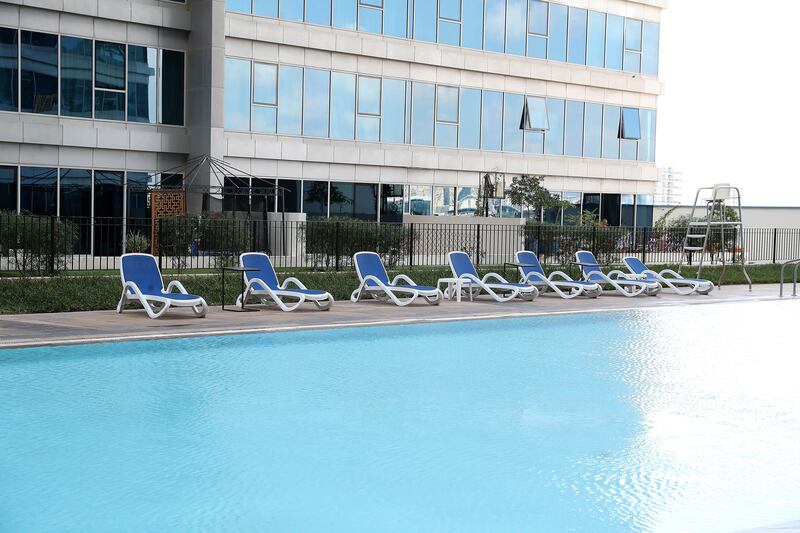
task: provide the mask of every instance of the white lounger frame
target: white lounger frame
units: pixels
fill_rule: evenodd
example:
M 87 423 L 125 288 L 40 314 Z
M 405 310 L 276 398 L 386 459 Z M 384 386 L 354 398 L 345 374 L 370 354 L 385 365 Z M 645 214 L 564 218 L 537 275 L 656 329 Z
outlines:
M 657 283 L 633 279 L 630 274 L 627 274 L 619 270 L 613 270 L 607 274 L 602 272 L 592 272 L 591 275 L 599 278 L 606 284 L 610 285 L 619 293 L 627 297 L 632 297 L 644 294 L 651 296 L 656 296 L 662 287 Z M 590 281 L 595 283 L 602 284 L 598 279 L 589 279 L 581 266 L 582 277 L 586 281 Z M 630 287 L 633 291 L 628 291 L 625 287 Z M 575 253 L 580 253 L 585 251 L 581 250 Z
M 456 301 L 461 302 L 463 292 L 466 287 L 470 302 L 482 291 L 486 293 L 498 302 L 507 302 L 519 297 L 523 300 L 533 301 L 539 294 L 539 290 L 534 286 L 530 284 L 530 290 L 518 287 L 510 286 L 508 281 L 498 274 L 489 272 L 480 279 L 473 275 L 468 273 L 463 274 L 459 277 L 455 277 L 450 280 L 444 279 L 439 281 L 449 281 L 447 289 L 444 294 L 444 298 L 451 299 L 455 296 Z M 448 255 L 448 262 L 452 268 L 451 255 L 458 252 L 450 251 Z M 507 295 L 501 295 L 496 291 L 508 291 Z
M 401 281 L 411 286 L 415 285 L 414 281 L 409 277 L 403 274 L 399 274 L 392 279 L 389 286 L 373 275 L 363 276 L 360 270 L 357 257 L 368 254 L 379 255 L 374 252 L 357 252 L 354 256 L 354 262 L 358 276 L 361 281 L 359 287 L 351 293 L 351 301 L 355 303 L 368 296 L 381 302 L 390 301 L 399 306 L 408 306 L 421 296 L 429 305 L 439 305 L 444 296 L 439 289 L 433 289 L 429 291 L 423 291 L 397 284 Z M 411 295 L 405 298 L 399 298 L 396 293 L 403 293 Z M 368 285 L 372 282 L 376 285 Z
M 647 268 L 642 274 L 651 274 L 660 283 L 664 285 L 675 293 L 681 295 L 688 295 L 695 293 L 702 295 L 707 295 L 714 289 L 714 285 L 712 281 L 702 282 L 684 278 L 672 269 L 664 269 L 660 273 Z M 629 273 L 625 275 L 635 280 L 639 274 Z M 679 287 L 678 285 L 688 286 L 688 289 Z M 664 275 L 672 276 L 669 278 Z
M 582 294 L 590 298 L 597 298 L 602 294 L 603 290 L 601 286 L 595 283 L 595 287 L 589 287 L 576 282 L 568 275 L 560 271 L 555 271 L 546 277 L 538 272 L 531 272 L 525 275 L 522 267 L 518 267 L 522 278 L 520 282 L 531 284 L 535 283 L 544 285 L 564 299 L 570 299 L 582 295 Z M 566 293 L 560 287 L 567 287 L 570 292 Z M 546 291 L 540 290 L 540 294 Z M 517 261 L 521 263 L 518 257 Z

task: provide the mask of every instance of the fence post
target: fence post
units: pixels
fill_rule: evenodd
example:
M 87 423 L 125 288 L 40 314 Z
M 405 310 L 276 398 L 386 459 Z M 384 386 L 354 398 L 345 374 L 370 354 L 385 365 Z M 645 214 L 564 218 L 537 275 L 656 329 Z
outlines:
M 408 247 L 409 259 L 409 267 L 414 267 L 414 244 L 415 236 L 414 227 L 414 223 L 411 223 L 409 227 L 409 243 Z
M 774 227 L 773 234 L 773 253 L 772 262 L 774 265 L 777 261 L 777 247 L 778 233 L 778 229 Z
M 340 221 L 337 220 L 335 224 L 335 270 L 338 272 L 340 269 L 340 230 L 339 232 Z
M 591 250 L 594 255 L 596 255 L 596 243 L 597 231 L 597 227 L 595 224 L 592 228 L 592 241 Z
M 48 269 L 51 276 L 54 274 L 55 268 L 55 229 L 55 224 L 56 220 L 55 217 L 50 217 L 50 253 Z
M 475 259 L 475 263 L 478 267 L 480 264 L 480 260 L 481 238 L 481 225 L 476 223 L 476 244 Z
M 647 250 L 648 233 L 652 228 L 643 227 L 642 230 L 642 262 L 646 264 L 647 258 L 646 256 Z
M 161 220 L 160 216 L 157 220 L 158 226 L 158 249 L 159 269 L 163 271 L 162 251 L 163 247 L 162 230 L 163 225 L 161 224 Z

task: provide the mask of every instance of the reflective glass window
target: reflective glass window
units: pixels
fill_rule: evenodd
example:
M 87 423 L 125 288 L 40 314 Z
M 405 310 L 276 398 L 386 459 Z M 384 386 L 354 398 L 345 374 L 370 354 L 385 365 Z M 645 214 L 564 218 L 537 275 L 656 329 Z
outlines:
M 588 13 L 586 9 L 570 7 L 569 12 L 568 41 L 568 62 L 576 64 L 586 64 L 587 23 L 587 17 Z
M 343 139 L 350 140 L 354 139 L 355 125 L 355 111 L 356 77 L 352 74 L 333 72 L 331 76 L 331 137 L 335 139 Z
M 76 222 L 78 234 L 77 242 L 73 249 L 73 253 L 86 254 L 91 253 L 91 227 L 90 218 L 92 214 L 92 171 L 87 169 L 62 169 L 60 171 L 59 196 L 59 215 L 64 218 L 70 219 Z
M 5 211 L 16 211 L 17 207 L 17 167 L 0 166 L 0 212 Z
M 642 37 L 642 21 L 633 19 L 625 19 L 625 46 L 626 50 L 641 51 Z
M 354 194 L 353 217 L 359 220 L 366 221 L 377 221 L 378 185 L 373 184 L 358 183 L 354 185 Z
M 459 146 L 463 148 L 479 149 L 481 137 L 480 125 L 481 119 L 481 91 L 477 89 L 460 88 L 459 117 L 460 126 L 459 131 Z
M 621 195 L 615 194 L 603 193 L 601 197 L 601 207 L 600 211 L 601 215 L 601 222 L 606 226 L 620 226 L 620 203 Z
M 125 44 L 97 41 L 95 43 L 95 88 L 118 90 L 125 91 Z
M 340 218 L 353 218 L 355 199 L 354 183 L 330 182 L 330 195 L 329 216 Z
M 624 195 L 620 195 L 620 225 L 626 227 L 630 227 L 634 226 L 635 204 L 634 195 Z
M 608 14 L 607 19 L 606 48 L 606 68 L 618 70 L 622 70 L 624 41 L 624 17 Z
M 505 33 L 506 11 L 506 0 L 486 0 L 485 4 L 486 8 L 485 25 L 485 48 L 487 51 L 500 52 L 504 52 L 505 48 Z
M 523 148 L 523 133 L 520 127 L 520 118 L 522 114 L 524 103 L 524 96 L 519 94 L 505 93 L 504 98 L 503 125 L 503 151 L 522 152 Z
M 414 144 L 427 145 L 433 145 L 434 126 L 435 86 L 431 84 L 417 82 L 413 82 L 412 95 L 412 134 L 411 141 Z
M 521 129 L 532 131 L 544 131 L 549 129 L 548 117 L 545 98 L 530 96 L 526 96 L 525 101 L 521 116 L 522 118 L 520 125 Z
M 331 25 L 331 0 L 306 0 L 305 13 L 305 22 L 310 23 L 324 25 L 328 26 Z
M 369 7 L 369 3 L 361 0 L 361 5 L 359 6 L 358 25 L 359 31 L 369 32 L 378 34 L 382 33 L 383 17 L 383 9 L 377 8 Z
M 565 139 L 564 151 L 565 155 L 580 157 L 583 155 L 584 112 L 584 102 L 568 100 L 566 104 Z
M 123 238 L 122 233 L 123 227 L 122 223 L 123 207 L 123 173 L 114 171 L 94 171 L 94 254 L 102 256 L 116 256 L 122 253 Z
M 233 12 L 250 13 L 251 7 L 251 0 L 226 0 L 226 10 Z
M 619 136 L 620 108 L 616 106 L 605 105 L 603 116 L 603 136 L 602 157 L 609 159 L 619 159 Z
M 333 26 L 339 28 L 354 30 L 356 29 L 357 9 L 357 0 L 333 0 Z
M 414 7 L 413 18 L 414 22 L 413 27 L 414 39 L 432 42 L 436 42 L 437 18 L 437 2 L 429 0 L 414 0 Z
M 461 21 L 461 0 L 439 0 L 439 17 L 456 21 Z
M 303 180 L 303 212 L 306 213 L 308 218 L 326 218 L 328 215 L 328 187 L 329 183 L 326 181 L 319 181 Z
M 278 17 L 278 0 L 253 0 L 253 14 L 261 16 L 274 17 Z M 248 3 L 249 0 L 239 0 L 243 3 Z
M 601 195 L 598 193 L 583 193 L 583 202 L 582 211 L 590 213 L 594 215 L 595 219 L 599 221 L 601 214 L 600 210 L 601 204 Z
M 383 81 L 383 97 L 381 103 L 381 140 L 384 142 L 403 143 L 405 138 L 405 123 L 406 81 L 386 78 Z
M 643 26 L 642 43 L 642 58 L 641 73 L 654 76 L 658 74 L 660 27 L 658 23 L 650 22 L 644 22 Z
M 626 107 L 622 109 L 620 128 L 620 139 L 628 139 L 637 140 L 641 138 L 641 132 L 639 116 L 639 110 L 635 108 L 630 108 Z
M 21 30 L 21 48 L 20 52 L 21 64 L 20 70 L 21 74 L 21 111 L 26 112 L 45 114 L 58 114 L 58 35 Z
M 125 119 L 125 92 L 121 92 L 102 90 L 95 90 L 95 119 L 114 120 L 121 121 Z
M 364 76 L 359 76 L 358 99 L 358 105 L 357 109 L 359 114 L 380 115 L 381 86 L 381 79 Z
M 544 137 L 545 133 L 542 131 L 525 131 L 523 136 L 524 138 L 524 149 L 525 153 L 542 154 L 544 153 Z
M 289 213 L 297 213 L 301 212 L 302 182 L 299 180 L 280 179 L 277 183 L 280 188 L 277 200 L 277 205 L 276 209 L 278 212 L 283 211 Z
M 553 155 L 562 155 L 564 150 L 564 125 L 565 101 L 560 99 L 547 98 L 547 106 L 549 129 L 545 135 L 545 153 Z
M 582 192 L 562 192 L 562 200 L 568 204 L 563 211 L 563 225 L 568 226 L 573 226 L 581 224 L 582 200 Z
M 185 56 L 184 52 L 168 50 L 161 50 L 161 124 L 184 125 L 185 69 Z
M 433 214 L 439 216 L 451 216 L 455 215 L 455 187 L 451 187 L 433 186 Z
M 60 67 L 61 79 L 61 114 L 67 116 L 92 118 L 93 82 L 93 45 L 92 40 L 66 36 L 62 36 L 60 45 L 61 49 Z
M 473 216 L 477 214 L 477 207 L 479 188 L 477 187 L 458 187 L 456 190 L 456 212 L 457 216 Z
M 409 212 L 413 215 L 432 215 L 432 187 L 428 185 L 409 185 Z
M 279 18 L 287 20 L 302 21 L 304 13 L 304 4 L 303 0 L 280 0 L 279 5 Z
M 528 33 L 539 35 L 547 37 L 548 33 L 548 20 L 549 6 L 548 2 L 537 0 L 530 0 L 529 4 L 528 23 Z
M 147 237 L 151 238 L 151 199 L 150 192 L 157 182 L 157 175 L 141 172 L 126 172 L 126 233 L 130 235 L 138 232 Z M 68 175 L 82 192 L 86 186 L 90 190 L 85 197 L 91 203 L 91 172 L 87 170 L 79 170 L 71 169 L 67 171 L 61 169 L 61 215 L 64 216 L 64 211 L 66 206 L 64 188 L 65 180 Z M 89 203 L 85 204 L 85 208 L 82 201 L 81 213 L 91 208 Z M 87 237 L 86 242 L 90 242 Z
M 277 105 L 277 66 L 271 64 L 253 63 L 253 102 L 259 104 Z
M 438 43 L 455 46 L 459 46 L 461 39 L 461 24 L 459 23 L 441 20 L 439 22 Z
M 127 113 L 129 122 L 157 123 L 157 92 L 158 49 L 152 48 L 128 45 L 128 108 Z
M 379 140 L 380 132 L 380 118 L 372 116 L 359 115 L 357 118 L 356 129 L 356 139 L 363 141 L 371 141 L 376 142 Z
M 278 106 L 277 131 L 281 134 L 289 134 L 300 135 L 302 123 L 302 89 L 303 69 L 300 67 L 282 65 L 279 67 Z
M 603 108 L 602 104 L 592 103 L 585 103 L 584 130 L 584 157 L 601 157 L 602 137 Z
M 567 55 L 567 32 L 568 8 L 562 5 L 550 3 L 548 50 L 547 56 L 549 60 L 566 61 Z
M 245 131 L 250 130 L 250 92 L 251 88 L 250 77 L 250 61 L 230 58 L 226 58 L 225 63 L 225 128 L 230 130 Z
M 484 5 L 483 0 L 463 0 L 462 25 L 462 46 L 467 48 L 478 49 L 483 49 Z
M 653 209 L 654 199 L 652 195 L 636 195 L 636 227 L 652 227 L 653 223 Z
M 381 192 L 380 199 L 380 221 L 386 223 L 398 223 L 402 222 L 404 209 L 404 185 L 398 185 L 382 184 L 380 187 Z
M 526 51 L 527 30 L 526 27 L 527 13 L 526 6 L 527 0 L 508 0 L 507 4 L 506 23 L 506 54 L 525 55 Z
M 5 111 L 18 111 L 18 81 L 19 69 L 18 60 L 19 48 L 19 33 L 17 29 L 7 28 L 0 27 L 0 110 Z
M 503 112 L 503 93 L 492 91 L 483 91 L 482 108 L 481 148 L 485 150 L 501 150 L 502 144 Z
M 656 111 L 648 109 L 641 109 L 640 113 L 641 131 L 642 135 L 639 144 L 639 150 L 638 159 L 643 161 L 655 162 L 656 130 Z
M 605 53 L 606 45 L 605 41 L 606 29 L 606 14 L 593 11 L 588 11 L 587 44 L 587 65 L 598 67 L 604 67 L 605 63 Z
M 251 126 L 251 131 L 259 133 L 264 133 L 271 134 L 276 133 L 277 115 L 277 107 L 273 106 L 267 106 L 254 104 L 252 107 Z
M 626 160 L 633 161 L 637 160 L 638 152 L 638 141 L 634 140 L 630 140 L 622 139 L 620 142 L 620 160 Z
M 631 72 L 636 73 L 640 72 L 641 68 L 641 53 L 628 51 L 626 50 L 624 54 L 623 66 L 623 70 L 627 72 Z
M 436 120 L 439 121 L 458 123 L 458 95 L 459 91 L 457 87 L 437 86 L 437 97 Z
M 304 76 L 303 106 L 303 135 L 309 136 L 328 137 L 329 101 L 329 91 L 330 75 L 329 71 L 306 68 Z
M 56 168 L 26 167 L 22 166 L 20 170 L 20 211 L 38 215 L 56 215 L 56 197 L 58 172 Z
M 384 0 L 384 24 L 383 33 L 386 35 L 405 38 L 407 36 L 408 0 Z

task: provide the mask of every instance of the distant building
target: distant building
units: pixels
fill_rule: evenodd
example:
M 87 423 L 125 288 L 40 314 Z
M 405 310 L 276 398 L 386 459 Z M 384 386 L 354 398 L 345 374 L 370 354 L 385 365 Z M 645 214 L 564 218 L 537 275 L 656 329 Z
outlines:
M 671 206 L 680 205 L 682 200 L 682 173 L 677 171 L 672 167 L 666 167 L 659 170 L 659 178 L 656 186 L 655 201 L 656 205 Z

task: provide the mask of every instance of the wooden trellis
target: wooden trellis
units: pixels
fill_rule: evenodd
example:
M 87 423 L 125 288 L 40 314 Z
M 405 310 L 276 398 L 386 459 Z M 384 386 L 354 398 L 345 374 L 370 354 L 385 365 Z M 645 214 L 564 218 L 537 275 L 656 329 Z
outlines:
M 151 191 L 151 232 L 152 254 L 157 256 L 159 248 L 159 221 L 161 217 L 169 217 L 183 215 L 185 212 L 185 196 L 182 190 L 159 189 Z

